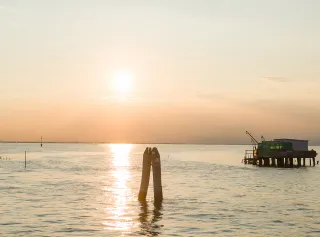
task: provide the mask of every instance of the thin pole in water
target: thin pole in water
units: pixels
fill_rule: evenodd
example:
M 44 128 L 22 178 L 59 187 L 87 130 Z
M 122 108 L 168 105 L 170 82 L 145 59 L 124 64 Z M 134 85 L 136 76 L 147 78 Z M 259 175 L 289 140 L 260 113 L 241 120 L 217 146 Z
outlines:
M 25 152 L 25 169 L 26 167 L 26 150 Z

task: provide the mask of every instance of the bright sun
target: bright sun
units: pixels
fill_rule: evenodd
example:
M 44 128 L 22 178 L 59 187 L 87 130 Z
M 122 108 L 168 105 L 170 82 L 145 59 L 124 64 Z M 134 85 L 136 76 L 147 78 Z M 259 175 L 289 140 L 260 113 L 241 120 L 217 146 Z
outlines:
M 125 93 L 129 92 L 132 88 L 132 77 L 129 73 L 125 71 L 120 71 L 122 72 L 117 72 L 114 76 L 113 80 L 113 84 L 114 90 L 120 93 Z

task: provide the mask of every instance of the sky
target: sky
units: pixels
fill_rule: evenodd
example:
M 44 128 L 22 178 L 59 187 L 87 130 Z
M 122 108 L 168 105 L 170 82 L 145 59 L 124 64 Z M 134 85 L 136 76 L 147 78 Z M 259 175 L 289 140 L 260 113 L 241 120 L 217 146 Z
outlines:
M 183 143 L 236 144 L 251 143 L 244 131 L 249 130 L 258 140 L 262 134 L 267 139 L 285 137 L 311 140 L 311 144 L 320 144 L 320 45 L 320 0 L 271 0 L 267 1 L 245 0 L 172 0 L 146 1 L 119 0 L 115 1 L 81 0 L 7 0 L 0 0 L 0 115 L 0 141 L 38 141 L 42 135 L 45 141 L 112 142 L 141 143 Z

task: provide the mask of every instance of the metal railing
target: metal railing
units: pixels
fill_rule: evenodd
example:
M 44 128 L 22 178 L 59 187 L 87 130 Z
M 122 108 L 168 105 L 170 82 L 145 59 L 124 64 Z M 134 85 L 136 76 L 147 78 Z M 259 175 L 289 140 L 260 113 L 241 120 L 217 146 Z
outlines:
M 245 154 L 244 158 L 246 159 L 250 158 L 248 159 L 253 158 L 254 158 L 255 154 L 255 150 L 245 150 Z

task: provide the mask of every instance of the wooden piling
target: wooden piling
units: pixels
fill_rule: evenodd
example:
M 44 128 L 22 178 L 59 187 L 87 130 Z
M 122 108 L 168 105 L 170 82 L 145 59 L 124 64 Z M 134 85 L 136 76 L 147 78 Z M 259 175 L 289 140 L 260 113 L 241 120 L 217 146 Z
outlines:
M 262 158 L 259 158 L 259 166 L 262 167 Z
M 288 164 L 288 158 L 285 157 L 284 160 L 284 168 L 287 168 Z
M 151 148 L 147 147 L 144 152 L 143 155 L 143 164 L 141 182 L 140 189 L 138 197 L 138 200 L 142 201 L 146 200 L 147 193 L 149 184 L 150 176 L 151 165 L 152 159 Z
M 312 158 L 313 162 L 313 166 L 317 165 L 315 164 L 316 162 L 315 161 L 315 157 Z
M 257 165 L 257 160 L 258 159 L 254 158 L 252 163 L 253 165 Z
M 268 158 L 264 158 L 263 160 L 264 166 L 270 166 L 270 159 Z
M 276 159 L 275 158 L 271 158 L 272 162 L 272 166 L 275 167 L 276 167 Z
M 293 157 L 289 158 L 290 162 L 290 168 L 293 168 L 294 166 L 293 162 L 293 158 L 291 158 Z
M 297 158 L 297 161 L 298 167 L 301 167 L 301 158 Z
M 158 150 L 155 146 L 152 150 L 152 162 L 153 180 L 154 194 L 154 198 L 155 202 L 161 202 L 163 199 L 162 187 L 161 176 L 161 168 L 160 155 Z
M 306 164 L 306 158 L 303 158 L 303 165 L 305 168 Z
M 279 161 L 280 161 L 279 165 L 280 163 L 280 167 L 284 168 L 285 164 L 284 160 L 285 162 L 285 159 L 284 158 L 280 158 Z
M 281 158 L 276 158 L 277 162 L 277 167 L 281 167 L 282 162 L 281 164 Z
M 309 162 L 310 160 L 310 166 L 312 166 L 312 162 L 311 164 L 312 161 L 310 157 Z
M 25 152 L 25 169 L 26 167 L 26 150 Z

